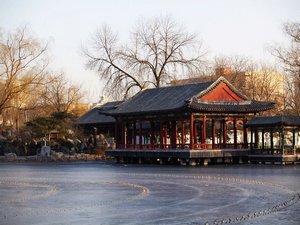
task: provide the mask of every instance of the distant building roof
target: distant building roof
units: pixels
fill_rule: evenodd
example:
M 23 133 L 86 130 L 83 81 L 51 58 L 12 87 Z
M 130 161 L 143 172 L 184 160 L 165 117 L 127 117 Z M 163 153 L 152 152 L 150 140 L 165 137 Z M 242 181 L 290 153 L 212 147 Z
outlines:
M 107 111 L 108 114 L 118 116 L 133 114 L 147 114 L 165 112 L 172 112 L 182 110 L 186 108 L 194 109 L 194 110 L 206 112 L 228 112 L 247 113 L 263 111 L 274 108 L 274 103 L 268 102 L 258 102 L 250 99 L 245 96 L 228 82 L 225 78 L 221 77 L 213 82 L 196 83 L 183 85 L 149 89 L 142 91 L 128 100 L 117 106 L 113 110 Z M 235 96 L 243 100 L 239 102 L 233 101 L 216 101 L 218 102 L 201 100 L 201 98 L 214 90 L 221 83 L 225 84 Z M 226 90 L 221 90 L 226 94 Z
M 279 126 L 277 127 L 284 126 L 300 126 L 300 116 L 269 116 L 271 117 L 265 116 L 258 116 L 260 117 L 255 117 L 251 120 L 246 123 L 246 126 L 259 127 L 274 127 Z
M 105 105 L 98 106 L 92 109 L 77 119 L 76 124 L 80 125 L 95 124 L 103 124 L 114 123 L 115 121 L 115 120 L 112 116 L 104 115 L 103 112 L 114 109 L 114 107 L 123 102 L 121 101 L 117 101 L 113 102 L 109 102 L 104 104 Z

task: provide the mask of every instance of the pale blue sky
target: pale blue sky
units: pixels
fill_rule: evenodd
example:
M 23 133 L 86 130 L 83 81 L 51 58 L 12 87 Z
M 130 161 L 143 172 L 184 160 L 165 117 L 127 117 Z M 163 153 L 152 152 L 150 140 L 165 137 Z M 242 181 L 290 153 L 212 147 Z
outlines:
M 101 96 L 102 86 L 94 72 L 85 70 L 84 65 L 84 60 L 80 54 L 81 47 L 95 31 L 105 23 L 111 26 L 114 30 L 119 32 L 119 36 L 125 41 L 128 37 L 130 32 L 134 27 L 139 17 L 152 18 L 163 15 L 169 15 L 179 23 L 183 24 L 189 32 L 196 32 L 199 39 L 203 41 L 203 46 L 209 50 L 209 57 L 221 55 L 231 55 L 235 54 L 249 57 L 255 60 L 270 60 L 272 56 L 266 51 L 267 45 L 284 42 L 284 36 L 282 30 L 282 23 L 289 21 L 295 21 L 300 22 L 300 0 L 168 0 L 59 0 L 0 0 L 0 27 L 10 31 L 22 25 L 27 25 L 33 31 L 34 35 L 50 43 L 50 52 L 52 61 L 51 68 L 57 71 L 63 70 L 74 83 L 79 84 L 87 91 L 86 100 L 95 101 Z

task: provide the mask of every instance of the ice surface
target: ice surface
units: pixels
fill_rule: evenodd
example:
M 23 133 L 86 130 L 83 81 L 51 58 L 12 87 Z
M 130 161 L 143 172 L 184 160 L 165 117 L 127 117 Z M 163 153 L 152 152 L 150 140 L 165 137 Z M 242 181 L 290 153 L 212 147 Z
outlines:
M 100 162 L 86 163 L 36 164 L 0 164 L 0 224 L 96 224 L 239 224 L 283 224 L 298 225 L 300 220 L 300 203 L 299 199 L 300 181 L 300 166 L 264 166 L 258 165 L 189 167 L 134 165 L 126 165 Z

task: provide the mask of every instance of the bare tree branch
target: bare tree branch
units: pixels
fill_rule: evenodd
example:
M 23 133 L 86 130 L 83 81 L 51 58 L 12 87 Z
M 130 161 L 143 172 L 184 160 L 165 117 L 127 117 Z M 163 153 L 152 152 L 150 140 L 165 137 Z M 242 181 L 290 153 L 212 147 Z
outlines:
M 277 57 L 280 61 L 284 70 L 286 73 L 286 86 L 287 92 L 286 99 L 287 113 L 295 114 L 300 116 L 300 101 L 299 97 L 300 93 L 300 23 L 295 22 L 293 23 L 288 23 L 284 24 L 284 31 L 286 35 L 290 38 L 290 45 L 287 47 L 272 47 L 271 53 Z
M 20 99 L 29 94 L 33 87 L 41 83 L 45 74 L 45 69 L 48 64 L 46 55 L 47 45 L 43 45 L 37 40 L 29 36 L 27 29 L 25 27 L 17 29 L 14 33 L 5 33 L 4 35 L 0 35 L 0 107 L 0 115 L 3 109 L 7 109 L 11 107 L 19 107 L 24 106 Z
M 201 48 L 201 44 L 196 39 L 196 35 L 188 33 L 170 18 L 159 18 L 152 20 L 139 22 L 131 37 L 131 41 L 126 45 L 117 45 L 117 35 L 112 32 L 106 25 L 92 37 L 92 40 L 88 47 L 84 50 L 84 54 L 87 60 L 87 66 L 91 69 L 96 69 L 102 79 L 106 81 L 106 89 L 110 94 L 112 89 L 119 97 L 122 92 L 124 98 L 137 91 L 139 91 L 150 85 L 157 87 L 165 85 L 175 78 L 177 71 L 198 71 L 204 61 L 204 53 Z M 188 74 L 181 74 L 183 76 Z
M 43 104 L 48 106 L 47 107 L 50 112 L 72 112 L 72 108 L 71 107 L 79 103 L 83 96 L 78 86 L 69 84 L 66 78 L 63 74 L 58 74 L 60 75 L 53 76 L 49 76 L 48 79 L 49 81 L 47 85 L 45 85 L 43 90 L 41 94 L 43 100 Z

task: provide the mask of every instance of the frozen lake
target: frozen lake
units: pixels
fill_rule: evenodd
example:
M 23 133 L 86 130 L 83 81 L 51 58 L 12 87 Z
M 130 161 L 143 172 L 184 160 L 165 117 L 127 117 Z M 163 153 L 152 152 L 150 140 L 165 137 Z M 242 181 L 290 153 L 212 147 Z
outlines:
M 298 225 L 300 221 L 300 203 L 299 199 L 300 185 L 300 166 L 265 166 L 259 165 L 190 167 L 135 165 L 126 165 L 100 162 L 86 163 L 36 164 L 0 164 L 0 224 L 15 225 L 22 224 L 71 224 L 103 224 L 107 225 L 118 224 L 261 224 L 268 225 L 275 224 Z

